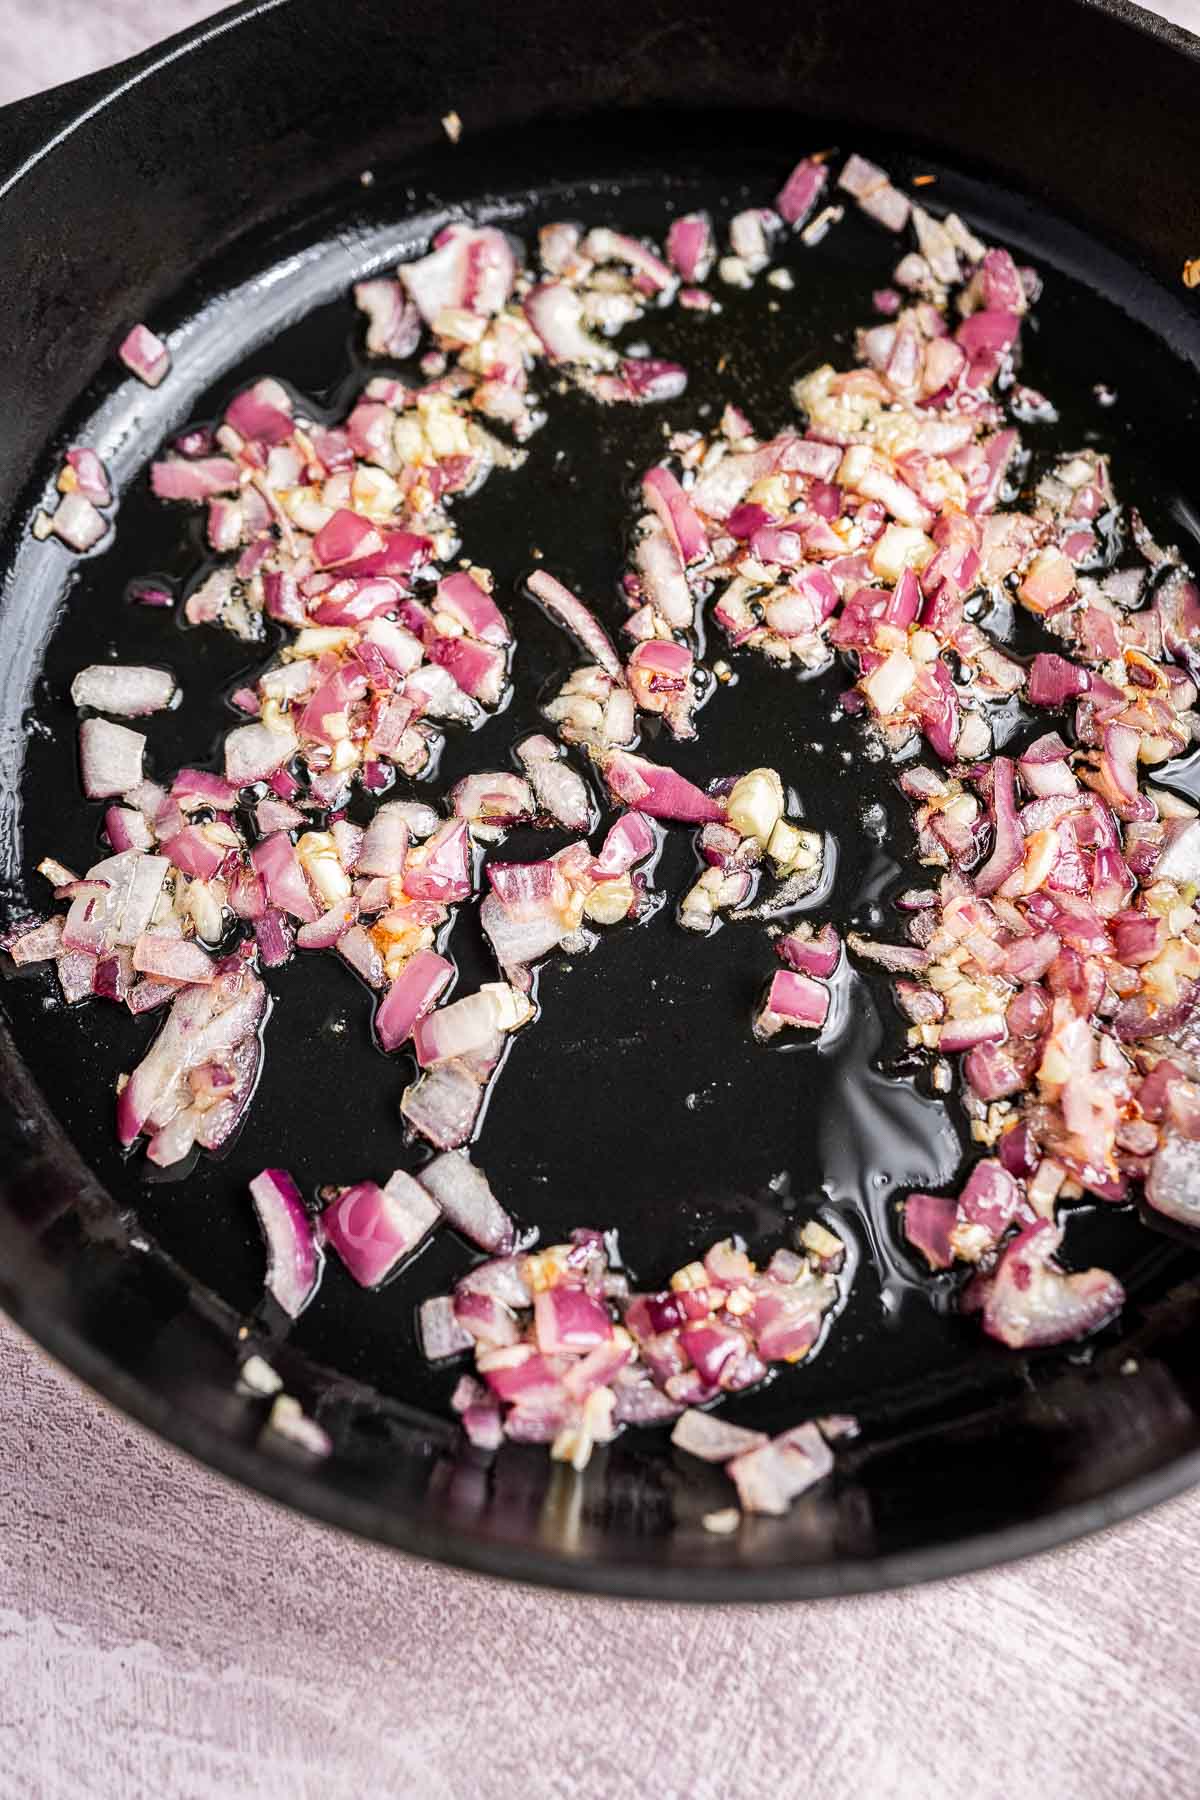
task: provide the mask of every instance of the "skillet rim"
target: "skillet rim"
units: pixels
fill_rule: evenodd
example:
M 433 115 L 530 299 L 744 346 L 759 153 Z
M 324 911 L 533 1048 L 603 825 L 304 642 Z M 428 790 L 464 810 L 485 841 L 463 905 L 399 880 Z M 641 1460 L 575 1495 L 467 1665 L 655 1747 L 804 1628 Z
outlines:
M 1113 1526 L 1200 1484 L 1200 1448 L 1180 1453 L 1153 1472 L 1119 1483 L 1103 1496 L 1068 1504 L 1038 1518 L 901 1552 L 771 1568 L 695 1568 L 621 1560 L 585 1561 L 549 1550 L 493 1541 L 439 1520 L 430 1524 L 333 1488 L 314 1471 L 270 1456 L 174 1405 L 97 1348 L 48 1301 L 8 1277 L 0 1272 L 0 1308 L 61 1367 L 113 1407 L 201 1465 L 307 1517 L 408 1555 L 433 1560 L 466 1572 L 596 1596 L 677 1603 L 761 1604 L 832 1598 L 893 1589 L 1002 1565 Z M 289 4 L 292 0 L 245 0 L 121 63 L 0 109 L 0 128 L 16 153 L 7 176 L 0 173 L 0 200 L 82 125 L 163 69 L 225 34 Z M 1073 0 L 1184 55 L 1200 67 L 1200 39 L 1173 22 L 1125 0 Z

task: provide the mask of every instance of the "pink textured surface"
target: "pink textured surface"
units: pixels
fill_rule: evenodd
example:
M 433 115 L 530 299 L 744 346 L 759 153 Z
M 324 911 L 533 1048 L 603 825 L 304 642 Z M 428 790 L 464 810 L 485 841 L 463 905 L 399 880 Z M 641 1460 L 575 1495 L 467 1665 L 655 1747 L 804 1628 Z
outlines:
M 813 1796 L 817 1800 L 920 1800 L 946 1793 L 965 1800 L 1153 1800 L 1194 1793 L 1198 1732 L 1193 1677 L 1200 1625 L 1180 1585 L 1200 1549 L 1200 1496 L 1188 1497 L 1118 1530 L 1013 1568 L 902 1594 L 795 1609 L 659 1609 L 534 1593 L 404 1560 L 297 1519 L 211 1475 L 106 1410 L 6 1326 L 0 1339 L 0 1789 L 6 1800 L 361 1800 L 392 1794 L 450 1800 L 654 1795 L 656 1800 Z
M 1016 1567 L 911 1593 L 783 1611 L 650 1609 L 525 1592 L 400 1559 L 295 1518 L 209 1474 L 101 1406 L 7 1326 L 0 1331 L 0 1800 L 278 1800 L 366 1800 L 400 1793 L 456 1800 L 637 1795 L 676 1800 L 766 1794 L 907 1800 L 951 1792 L 960 1800 L 1139 1800 L 1195 1793 L 1199 1738 L 1192 1676 L 1200 1628 L 1181 1585 L 1200 1553 L 1200 1493 L 1090 1541 Z M 203 0 L 1 0 L 0 102 L 130 53 L 214 10 Z M 1179 0 L 1161 10 L 1200 32 L 1200 0 Z

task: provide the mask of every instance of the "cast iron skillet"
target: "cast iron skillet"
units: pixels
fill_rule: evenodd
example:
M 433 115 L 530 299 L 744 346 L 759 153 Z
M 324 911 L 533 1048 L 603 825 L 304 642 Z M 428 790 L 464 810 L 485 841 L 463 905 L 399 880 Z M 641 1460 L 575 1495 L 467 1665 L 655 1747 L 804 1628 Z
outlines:
M 825 144 L 879 151 L 899 177 L 936 173 L 935 197 L 1038 262 L 1048 279 L 1025 374 L 1063 401 L 1065 434 L 1114 449 L 1120 487 L 1165 535 L 1197 545 L 1179 472 L 1195 465 L 1200 326 L 1179 282 L 1200 157 L 1200 44 L 1126 5 L 859 5 L 851 31 L 842 5 L 527 2 L 501 11 L 445 0 L 436 32 L 408 6 L 280 0 L 238 10 L 129 64 L 0 114 L 0 842 L 7 904 L 20 904 L 22 872 L 50 850 L 79 865 L 95 854 L 95 822 L 77 800 L 68 680 L 77 665 L 108 654 L 172 662 L 186 686 L 183 708 L 150 724 L 160 769 L 201 756 L 230 721 L 223 698 L 247 664 L 237 644 L 124 605 L 129 579 L 194 572 L 199 545 L 145 495 L 144 464 L 168 429 L 217 412 L 239 382 L 269 369 L 331 408 L 363 377 L 346 289 L 460 206 L 525 231 L 547 216 L 602 218 L 661 234 L 663 211 L 768 197 L 798 152 Z M 1200 1263 L 1188 1243 L 1144 1230 L 1130 1211 L 1098 1208 L 1071 1223 L 1070 1253 L 1118 1268 L 1132 1296 L 1121 1323 L 1083 1350 L 1024 1360 L 987 1345 L 915 1276 L 895 1241 L 893 1196 L 907 1186 L 952 1180 L 962 1122 L 917 1091 L 880 990 L 856 977 L 844 1055 L 774 1054 L 749 1044 L 745 1017 L 763 970 L 760 934 L 732 929 L 697 945 L 662 914 L 542 977 L 543 1021 L 513 1048 L 476 1153 L 517 1215 L 552 1237 L 581 1222 L 618 1226 L 639 1278 L 659 1280 L 689 1252 L 731 1229 L 764 1246 L 818 1207 L 849 1233 L 857 1269 L 850 1297 L 820 1358 L 733 1409 L 743 1421 L 778 1426 L 811 1412 L 854 1410 L 864 1429 L 828 1483 L 781 1519 L 714 1539 L 698 1523 L 730 1490 L 653 1433 L 627 1432 L 579 1478 L 516 1446 L 487 1466 L 462 1449 L 444 1407 L 451 1377 L 422 1370 L 413 1351 L 412 1308 L 466 1267 L 466 1248 L 447 1231 L 380 1297 L 363 1297 L 336 1268 L 286 1344 L 258 1312 L 262 1256 L 243 1183 L 263 1163 L 286 1163 L 306 1185 L 384 1174 L 405 1156 L 394 1106 L 404 1075 L 370 1050 L 365 996 L 331 959 L 311 957 L 276 983 L 265 1076 L 247 1128 L 226 1157 L 164 1182 L 115 1153 L 107 1078 L 139 1055 L 149 1028 L 98 1005 L 66 1017 L 44 973 L 6 984 L 0 1053 L 0 1297 L 13 1318 L 100 1392 L 198 1458 L 310 1514 L 406 1550 L 486 1572 L 607 1593 L 724 1601 L 811 1597 L 911 1581 L 1016 1556 L 1132 1513 L 1200 1476 Z M 662 442 L 653 412 L 610 425 L 568 401 L 537 445 L 532 476 L 491 482 L 470 511 L 471 553 L 496 568 L 517 616 L 525 678 L 513 711 L 445 752 L 444 777 L 504 756 L 570 652 L 516 591 L 534 549 L 589 594 L 611 595 L 632 477 Z M 854 731 L 829 719 L 836 682 L 799 687 L 749 667 L 735 706 L 713 702 L 696 747 L 671 759 L 697 776 L 778 757 L 811 820 L 837 832 L 842 847 L 831 911 L 871 925 L 896 882 L 907 830 L 886 778 L 842 757 Z M 695 319 L 656 322 L 655 345 L 692 366 L 689 407 L 735 389 L 765 428 L 777 428 L 787 379 L 824 354 L 889 268 L 890 241 L 849 217 L 775 314 L 729 295 L 720 378 Z M 115 543 L 81 562 L 27 534 L 66 442 L 94 442 L 124 490 Z M 246 1343 L 261 1345 L 336 1442 L 326 1463 L 258 1443 L 264 1408 L 233 1387 Z M 112 349 L 138 317 L 170 334 L 175 372 L 155 394 L 121 378 Z M 467 924 L 453 939 L 468 986 L 488 965 Z M 677 894 L 691 853 L 675 833 L 660 878 Z M 466 129 L 452 149 L 438 122 L 453 107 Z M 861 827 L 870 802 L 885 808 L 882 833 Z M 1098 406 L 1095 382 L 1117 389 L 1116 408 Z

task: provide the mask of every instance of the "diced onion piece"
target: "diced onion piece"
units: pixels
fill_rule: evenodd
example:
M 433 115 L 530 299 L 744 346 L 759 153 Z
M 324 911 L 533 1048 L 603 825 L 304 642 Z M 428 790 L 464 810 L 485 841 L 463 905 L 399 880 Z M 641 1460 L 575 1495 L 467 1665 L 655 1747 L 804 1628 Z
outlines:
M 367 1180 L 345 1190 L 321 1214 L 322 1231 L 356 1282 L 366 1288 L 377 1288 L 416 1248 L 441 1217 L 437 1202 L 406 1172 L 398 1169 L 383 1188 Z
M 771 1037 L 787 1025 L 819 1031 L 824 1025 L 828 1016 L 830 1000 L 829 990 L 819 982 L 806 975 L 790 969 L 781 969 L 772 978 L 767 998 L 755 1019 L 755 1034 L 763 1038 Z
M 595 339 L 584 329 L 582 299 L 565 283 L 544 283 L 530 290 L 523 302 L 525 316 L 547 352 L 554 360 L 578 364 L 595 369 L 612 369 L 618 360 L 615 350 Z
M 680 1449 L 707 1462 L 727 1463 L 734 1457 L 762 1448 L 770 1442 L 767 1434 L 741 1427 L 714 1415 L 688 1408 L 681 1414 L 672 1431 L 671 1442 Z
M 458 1059 L 470 1060 L 477 1058 L 492 1060 L 499 1054 L 500 1038 L 494 1005 L 487 992 L 479 992 L 427 1013 L 414 1025 L 412 1035 L 418 1063 L 424 1069 Z
M 81 490 L 65 494 L 55 510 L 50 522 L 50 528 L 69 548 L 82 553 L 93 547 L 107 533 L 108 525 L 103 516 Z
M 576 1354 L 585 1353 L 610 1340 L 613 1334 L 612 1322 L 606 1305 L 589 1293 L 583 1286 L 564 1282 L 537 1293 L 534 1303 L 535 1335 L 539 1350 L 545 1355 Z
M 782 783 L 775 769 L 759 768 L 738 779 L 728 796 L 726 803 L 726 817 L 730 826 L 742 836 L 755 838 L 765 849 L 783 812 L 784 800 Z
M 75 677 L 71 687 L 71 699 L 77 707 L 92 707 L 99 711 L 130 717 L 153 713 L 169 706 L 175 693 L 175 679 L 169 671 L 145 666 L 109 664 L 94 664 L 84 668 Z
M 138 323 L 130 331 L 120 345 L 118 355 L 127 368 L 148 386 L 157 388 L 170 368 L 170 353 L 165 344 L 144 324 Z
M 476 1339 L 456 1320 L 454 1299 L 448 1295 L 438 1295 L 423 1300 L 418 1311 L 418 1326 L 423 1354 L 428 1361 L 440 1361 L 473 1349 Z
M 723 802 L 705 793 L 673 770 L 623 751 L 612 751 L 598 758 L 605 779 L 613 794 L 627 805 L 656 817 L 687 823 L 700 824 L 724 819 L 727 811 Z
M 157 979 L 174 981 L 183 984 L 209 984 L 215 979 L 215 968 L 211 957 L 198 946 L 181 938 L 144 932 L 133 947 L 133 968 Z
M 411 1127 L 440 1149 L 455 1149 L 465 1144 L 471 1136 L 482 1104 L 483 1088 L 469 1069 L 453 1061 L 436 1066 L 403 1093 L 400 1107 L 401 1115 Z
M 449 1151 L 436 1157 L 417 1173 L 420 1183 L 435 1197 L 448 1223 L 478 1247 L 495 1256 L 507 1255 L 512 1249 L 515 1239 L 513 1222 L 494 1196 L 484 1174 L 461 1151 Z
M 828 978 L 836 968 L 841 956 L 841 941 L 833 926 L 825 925 L 817 935 L 803 936 L 797 931 L 778 938 L 774 946 L 777 957 L 792 969 L 816 978 Z
M 1111 1320 L 1124 1303 L 1124 1290 L 1117 1278 L 1099 1267 L 1068 1276 L 1053 1259 L 1062 1237 L 1061 1229 L 1044 1220 L 1022 1231 L 1007 1247 L 988 1286 L 983 1311 L 983 1330 L 1011 1348 L 1024 1349 L 1063 1343 L 1084 1336 Z
M 399 977 L 393 982 L 377 1008 L 374 1021 L 374 1031 L 381 1048 L 389 1052 L 398 1048 L 410 1035 L 415 1025 L 435 1003 L 455 972 L 453 963 L 431 950 L 421 950 L 407 962 Z
M 833 1458 L 816 1424 L 806 1423 L 781 1434 L 765 1446 L 734 1457 L 725 1467 L 735 1483 L 743 1511 L 780 1515 L 785 1514 L 793 1501 L 830 1472 L 833 1466 Z
M 250 1181 L 250 1191 L 267 1247 L 267 1288 L 289 1318 L 297 1317 L 314 1295 L 320 1277 L 322 1261 L 309 1216 L 295 1182 L 285 1170 L 267 1168 Z
M 146 739 L 144 735 L 104 719 L 90 718 L 82 721 L 79 730 L 80 758 L 84 791 L 89 799 L 110 798 L 127 793 L 141 782 Z
M 605 672 L 615 680 L 623 680 L 623 670 L 620 657 L 602 627 L 588 608 L 546 569 L 538 569 L 528 578 L 527 589 L 577 640 L 581 646 Z

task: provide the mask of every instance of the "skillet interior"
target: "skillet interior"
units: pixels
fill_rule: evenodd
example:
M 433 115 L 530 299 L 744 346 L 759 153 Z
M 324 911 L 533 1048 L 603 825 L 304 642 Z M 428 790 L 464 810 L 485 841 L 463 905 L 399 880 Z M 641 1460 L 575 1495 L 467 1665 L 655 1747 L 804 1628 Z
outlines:
M 285 971 L 267 1038 L 266 1073 L 247 1128 L 224 1160 L 202 1163 L 186 1184 L 147 1181 L 115 1154 L 103 1072 L 129 1065 L 148 1030 L 106 1008 L 63 1018 L 42 975 L 9 984 L 3 998 L 26 1072 L 53 1102 L 52 1123 L 10 1063 L 9 1307 L 101 1388 L 208 1458 L 311 1510 L 411 1548 L 503 1572 L 632 1592 L 751 1598 L 869 1585 L 1005 1554 L 1136 1504 L 1151 1486 L 1184 1480 L 1198 1439 L 1191 1360 L 1197 1295 L 1195 1254 L 1111 1208 L 1076 1217 L 1069 1252 L 1117 1267 L 1132 1295 L 1121 1325 L 1087 1352 L 1026 1362 L 994 1349 L 916 1290 L 889 1221 L 894 1190 L 953 1177 L 957 1121 L 872 1065 L 895 1058 L 898 1034 L 882 991 L 859 987 L 842 1056 L 764 1052 L 749 1043 L 745 1020 L 764 967 L 760 932 L 731 928 L 700 944 L 676 931 L 668 910 L 542 979 L 543 1020 L 512 1048 L 477 1153 L 520 1218 L 553 1236 L 581 1221 L 618 1226 L 636 1273 L 653 1280 L 724 1229 L 766 1243 L 796 1210 L 830 1205 L 849 1225 L 860 1252 L 851 1298 L 819 1360 L 742 1403 L 730 1416 L 777 1427 L 811 1410 L 856 1410 L 867 1427 L 832 1493 L 815 1493 L 785 1521 L 758 1521 L 734 1541 L 709 1539 L 697 1520 L 729 1492 L 653 1434 L 627 1434 L 578 1482 L 511 1446 L 491 1473 L 458 1453 L 443 1410 L 450 1379 L 423 1371 L 412 1350 L 412 1306 L 466 1266 L 464 1247 L 445 1232 L 383 1296 L 365 1299 L 335 1268 L 277 1364 L 335 1434 L 338 1454 L 316 1473 L 252 1448 L 261 1412 L 231 1393 L 236 1329 L 258 1298 L 262 1254 L 243 1199 L 245 1178 L 266 1161 L 290 1165 L 305 1184 L 383 1173 L 404 1156 L 394 1106 L 404 1074 L 370 1050 L 365 993 L 323 957 Z M 85 864 L 95 841 L 76 792 L 69 675 L 109 651 L 177 667 L 186 702 L 150 728 L 161 769 L 204 755 L 231 717 L 220 700 L 247 663 L 242 647 L 124 605 L 129 578 L 193 568 L 176 516 L 150 502 L 137 472 L 169 424 L 214 413 L 242 379 L 270 370 L 330 407 L 356 372 L 347 282 L 427 230 L 430 216 L 460 202 L 526 231 L 542 216 L 606 217 L 654 233 L 669 210 L 768 195 L 805 130 L 793 117 L 731 114 L 719 142 L 696 114 L 466 139 L 451 165 L 443 153 L 347 186 L 211 261 L 152 315 L 182 338 L 174 378 L 154 396 L 97 383 L 67 429 L 101 449 L 128 488 L 114 548 L 78 564 L 58 629 L 67 559 L 14 533 L 11 590 L 0 623 L 9 753 L 25 784 L 4 842 L 14 870 L 49 851 Z M 1195 326 L 1141 275 L 1031 204 L 895 145 L 878 143 L 896 173 L 937 172 L 937 198 L 1030 256 L 1050 276 L 1025 374 L 1059 400 L 1065 422 L 1053 435 L 1115 448 L 1117 488 L 1175 538 L 1188 532 L 1187 497 L 1173 485 L 1196 421 Z M 611 422 L 570 401 L 537 439 L 529 471 L 493 480 L 462 512 L 471 552 L 496 568 L 519 625 L 518 702 L 475 737 L 449 742 L 441 779 L 499 760 L 534 716 L 538 687 L 570 661 L 560 638 L 512 592 L 537 543 L 551 565 L 592 595 L 613 595 L 630 482 L 661 443 L 659 409 Z M 841 761 L 856 733 L 829 720 L 837 675 L 801 686 L 752 664 L 702 715 L 700 743 L 671 759 L 694 776 L 779 757 L 812 822 L 834 830 L 843 849 L 831 915 L 863 919 L 896 882 L 896 867 L 858 826 L 863 804 L 878 799 L 906 848 L 904 819 L 880 770 Z M 725 296 L 723 377 L 711 371 L 712 322 L 684 316 L 652 322 L 654 345 L 688 363 L 694 379 L 673 420 L 732 392 L 767 430 L 783 422 L 787 380 L 827 353 L 891 265 L 892 241 L 864 221 L 848 218 L 820 250 L 797 259 L 798 287 L 762 325 L 763 296 Z M 487 965 L 464 920 L 452 939 L 467 988 Z M 659 880 L 677 894 L 691 862 L 684 834 L 674 834 Z M 820 139 L 872 150 L 870 137 L 822 125 Z M 1101 379 L 1119 392 L 1119 407 L 1101 411 L 1090 390 Z

